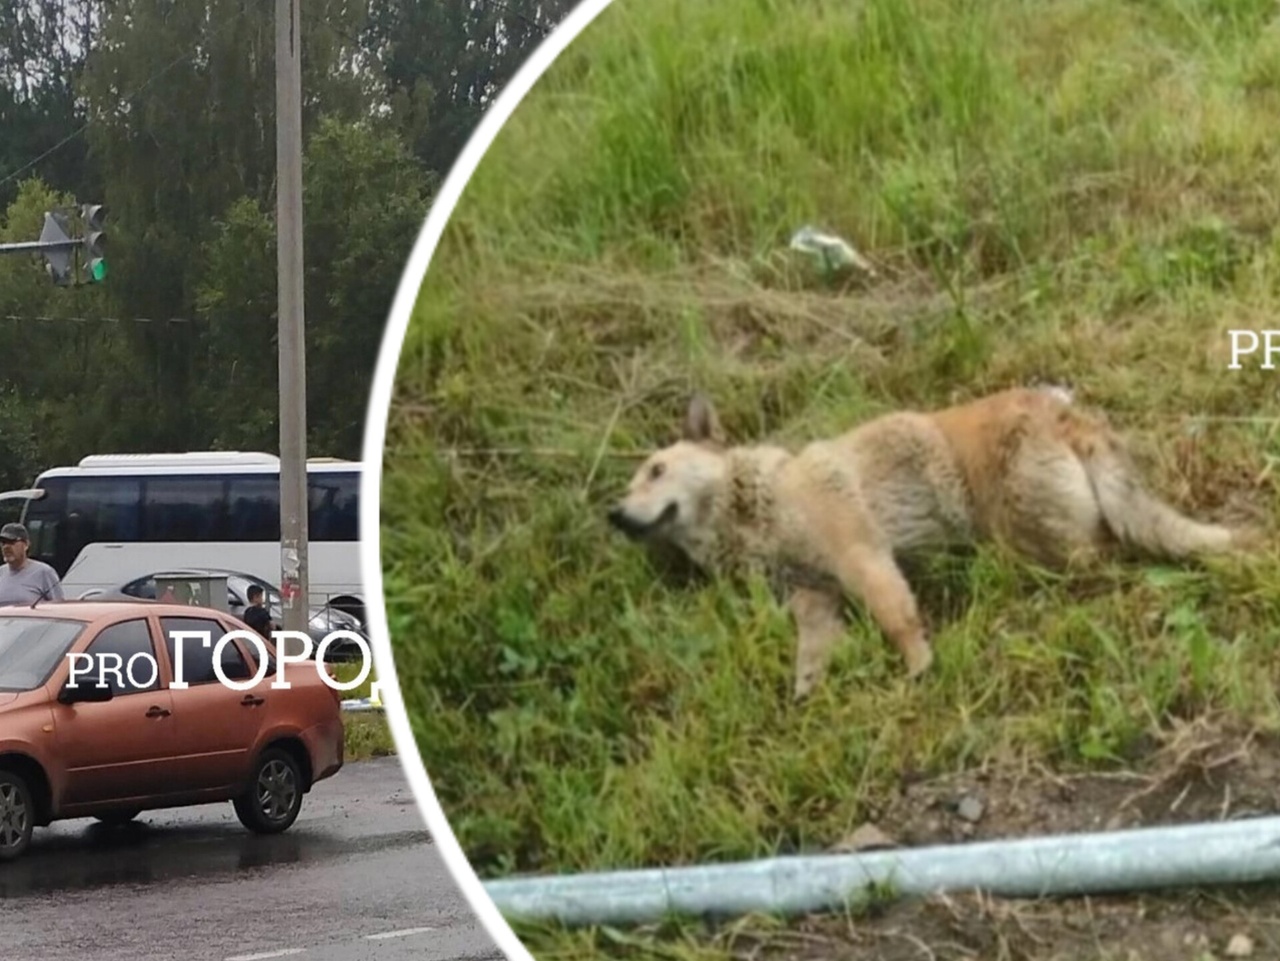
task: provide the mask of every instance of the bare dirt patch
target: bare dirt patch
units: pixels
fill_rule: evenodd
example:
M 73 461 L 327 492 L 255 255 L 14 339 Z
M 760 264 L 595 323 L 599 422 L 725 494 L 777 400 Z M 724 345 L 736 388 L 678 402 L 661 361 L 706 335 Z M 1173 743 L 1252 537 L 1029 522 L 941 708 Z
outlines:
M 1280 884 L 1233 889 L 1187 890 L 1126 896 L 1015 901 L 970 894 L 872 905 L 856 916 L 812 918 L 790 924 L 784 932 L 734 932 L 724 945 L 736 957 L 805 959 L 853 957 L 903 961 L 947 961 L 978 958 L 1005 961 L 1074 961 L 1087 958 L 1121 961 L 1212 961 L 1235 957 L 1280 958 L 1280 888 Z M 905 784 L 870 826 L 852 834 L 838 849 L 858 849 L 861 844 L 919 846 L 1215 821 L 1271 815 L 1279 812 L 1280 738 L 1221 728 L 1203 720 L 1178 727 L 1138 770 L 1067 776 L 1043 770 L 990 770 Z
M 900 845 L 913 846 L 1062 833 L 1075 833 L 1255 817 L 1280 812 L 1280 738 L 1216 727 L 1205 720 L 1180 726 L 1139 769 L 1074 775 L 1057 774 L 1038 766 L 1030 769 L 993 768 L 914 783 L 908 778 L 874 819 L 874 825 Z
M 811 919 L 792 924 L 785 932 L 738 932 L 723 945 L 734 958 L 809 961 L 833 958 L 856 958 L 883 961 L 1177 961 L 1225 961 L 1231 957 L 1280 958 L 1280 888 L 1268 886 L 1253 889 L 1110 898 L 1084 898 L 1061 901 L 1003 901 L 976 896 L 940 897 L 892 905 L 868 917 Z

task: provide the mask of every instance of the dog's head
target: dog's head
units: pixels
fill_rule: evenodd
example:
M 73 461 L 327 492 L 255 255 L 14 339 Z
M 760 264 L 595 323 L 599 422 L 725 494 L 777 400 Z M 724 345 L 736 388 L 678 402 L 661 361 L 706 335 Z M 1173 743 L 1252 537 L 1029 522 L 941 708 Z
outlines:
M 698 394 L 691 401 L 685 418 L 681 440 L 650 455 L 633 477 L 623 497 L 608 513 L 611 524 L 632 539 L 652 542 L 663 541 L 678 544 L 685 543 L 706 519 L 714 493 L 723 480 L 725 467 L 722 436 L 717 415 L 710 401 Z

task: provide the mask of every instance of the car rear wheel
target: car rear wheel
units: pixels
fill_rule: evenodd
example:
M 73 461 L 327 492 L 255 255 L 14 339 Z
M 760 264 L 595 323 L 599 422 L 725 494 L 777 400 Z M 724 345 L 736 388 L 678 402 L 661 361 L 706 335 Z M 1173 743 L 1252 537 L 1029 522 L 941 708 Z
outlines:
M 296 760 L 286 751 L 275 747 L 264 752 L 255 766 L 250 786 L 234 803 L 236 814 L 243 825 L 255 833 L 270 834 L 284 832 L 294 823 L 300 810 L 303 793 L 302 773 Z
M 31 792 L 24 778 L 15 772 L 0 770 L 0 861 L 12 860 L 24 854 L 29 846 L 34 828 L 34 807 Z

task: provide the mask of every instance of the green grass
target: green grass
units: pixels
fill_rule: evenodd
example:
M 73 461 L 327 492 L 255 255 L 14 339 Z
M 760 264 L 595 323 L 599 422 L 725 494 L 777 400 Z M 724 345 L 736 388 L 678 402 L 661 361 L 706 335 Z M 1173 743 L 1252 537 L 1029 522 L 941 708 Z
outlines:
M 344 726 L 345 760 L 349 763 L 376 757 L 390 756 L 396 754 L 393 735 L 385 718 L 381 713 L 370 712 L 344 715 Z
M 793 634 L 784 610 L 762 585 L 686 587 L 655 578 L 646 560 L 607 529 L 602 513 L 645 451 L 672 438 L 690 389 L 708 390 L 734 438 L 796 444 L 899 406 L 937 406 L 1018 383 L 1067 382 L 1134 436 L 1156 487 L 1181 507 L 1211 518 L 1244 506 L 1269 518 L 1280 501 L 1268 469 L 1279 453 L 1275 370 L 1228 371 L 1228 329 L 1273 327 L 1280 305 L 1280 27 L 1273 2 L 924 0 L 692 3 L 616 0 L 550 70 L 502 132 L 464 194 L 428 273 L 404 347 L 390 421 L 382 502 L 386 597 L 400 679 L 423 760 L 458 838 L 482 876 L 700 862 L 826 847 L 860 822 L 906 770 L 944 772 L 1002 760 L 1034 760 L 1060 770 L 1141 763 L 1143 747 L 1177 720 L 1205 715 L 1273 730 L 1280 721 L 1280 561 L 1193 568 L 1113 565 L 1073 579 L 1049 578 L 989 551 L 915 572 L 939 651 L 933 676 L 912 686 L 882 636 L 858 617 L 824 687 L 802 708 L 789 703 Z M 785 244 L 805 222 L 839 233 L 878 265 L 876 280 L 827 276 Z M 570 949 L 554 937 L 536 940 L 552 955 Z
M 385 716 L 382 712 L 365 712 L 357 713 L 343 712 L 345 755 L 348 762 L 395 754 L 394 739 Z M 333 664 L 333 675 L 339 683 L 349 683 L 359 675 L 362 666 L 359 662 L 351 664 Z M 356 699 L 369 697 L 372 683 L 377 679 L 372 669 L 368 676 L 360 685 L 342 694 L 343 699 Z

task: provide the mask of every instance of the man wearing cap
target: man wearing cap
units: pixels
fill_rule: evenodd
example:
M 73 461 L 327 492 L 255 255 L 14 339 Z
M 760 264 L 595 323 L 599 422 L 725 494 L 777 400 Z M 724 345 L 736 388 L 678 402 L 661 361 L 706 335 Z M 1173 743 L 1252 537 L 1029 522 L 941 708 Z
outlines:
M 4 564 L 0 569 L 0 607 L 16 605 L 29 606 L 41 600 L 51 600 L 62 601 L 64 597 L 59 578 L 53 568 L 42 562 L 28 557 L 29 539 L 25 526 L 18 523 L 9 523 L 0 528 L 0 552 L 3 556 Z

